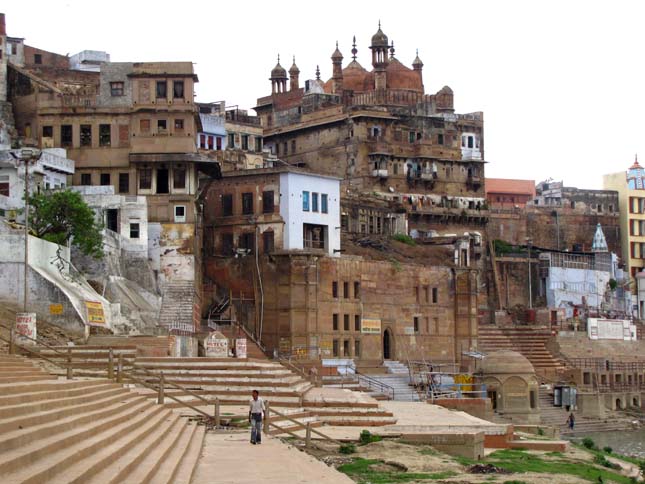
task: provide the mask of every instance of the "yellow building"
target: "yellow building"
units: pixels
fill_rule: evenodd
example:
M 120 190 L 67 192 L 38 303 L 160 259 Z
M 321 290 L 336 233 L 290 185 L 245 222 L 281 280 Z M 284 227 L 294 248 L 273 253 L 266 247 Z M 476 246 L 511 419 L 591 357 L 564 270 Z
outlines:
M 603 188 L 618 191 L 619 197 L 622 257 L 627 265 L 627 269 L 631 277 L 635 279 L 637 272 L 642 272 L 645 267 L 645 170 L 637 161 L 626 171 L 603 175 Z

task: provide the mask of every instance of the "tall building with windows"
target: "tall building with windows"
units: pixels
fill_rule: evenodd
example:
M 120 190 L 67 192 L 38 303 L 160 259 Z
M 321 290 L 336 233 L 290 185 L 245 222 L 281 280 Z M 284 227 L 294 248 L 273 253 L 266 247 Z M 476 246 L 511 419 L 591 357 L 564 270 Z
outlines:
M 626 264 L 628 272 L 632 278 L 645 269 L 645 169 L 641 166 L 636 158 L 633 164 L 625 171 L 604 175 L 603 180 L 604 188 L 618 191 L 620 210 L 620 217 L 622 241 L 622 258 Z
M 24 61 L 8 62 L 8 95 L 14 106 L 18 135 L 26 142 L 45 148 L 66 148 L 69 157 L 77 162 L 71 185 L 113 186 L 114 193 L 126 196 L 144 196 L 147 202 L 147 235 L 150 250 L 149 259 L 157 277 L 157 288 L 163 294 L 177 293 L 172 286 L 181 286 L 182 299 L 191 301 L 183 312 L 177 312 L 170 323 L 198 324 L 201 272 L 201 230 L 195 202 L 200 177 L 208 178 L 220 176 L 219 162 L 199 154 L 195 140 L 201 124 L 194 98 L 194 86 L 198 79 L 191 62 L 109 62 L 109 55 L 100 52 L 86 51 L 70 58 L 24 45 Z M 142 221 L 133 218 L 112 225 L 125 228 L 124 237 L 138 238 Z M 106 227 L 109 221 L 107 211 L 104 215 Z

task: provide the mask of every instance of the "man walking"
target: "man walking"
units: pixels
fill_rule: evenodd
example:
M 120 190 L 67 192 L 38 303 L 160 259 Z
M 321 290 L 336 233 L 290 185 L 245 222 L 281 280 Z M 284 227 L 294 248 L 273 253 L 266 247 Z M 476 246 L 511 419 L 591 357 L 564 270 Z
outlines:
M 573 431 L 575 423 L 575 418 L 573 412 L 571 412 L 566 422 L 570 430 Z
M 262 422 L 265 411 L 265 407 L 264 400 L 259 397 L 259 392 L 256 390 L 252 390 L 252 399 L 250 400 L 249 411 L 249 422 L 251 425 L 251 444 L 255 445 L 257 444 L 261 444 L 262 428 Z

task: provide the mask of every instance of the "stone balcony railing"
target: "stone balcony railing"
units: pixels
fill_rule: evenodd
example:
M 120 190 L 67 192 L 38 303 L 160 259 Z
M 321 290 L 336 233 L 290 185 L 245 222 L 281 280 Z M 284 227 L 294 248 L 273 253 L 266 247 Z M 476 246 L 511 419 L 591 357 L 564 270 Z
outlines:
M 372 171 L 372 176 L 374 177 L 383 178 L 387 178 L 388 176 L 388 170 L 386 169 L 376 169 Z

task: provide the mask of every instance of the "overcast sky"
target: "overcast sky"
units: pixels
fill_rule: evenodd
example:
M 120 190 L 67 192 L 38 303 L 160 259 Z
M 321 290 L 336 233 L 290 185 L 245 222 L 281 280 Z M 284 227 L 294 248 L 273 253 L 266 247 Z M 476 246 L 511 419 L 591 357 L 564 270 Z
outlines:
M 26 38 L 27 44 L 66 55 L 87 49 L 108 51 L 112 61 L 193 61 L 200 81 L 197 87 L 197 101 L 225 101 L 229 104 L 252 109 L 257 98 L 270 93 L 269 73 L 280 53 L 283 66 L 288 69 L 295 54 L 301 80 L 312 78 L 318 63 L 324 80 L 331 76 L 331 56 L 337 39 L 346 65 L 351 59 L 351 36 L 356 35 L 361 65 L 370 67 L 369 45 L 380 18 L 384 32 L 394 41 L 397 59 L 410 66 L 417 48 L 424 65 L 424 85 L 429 94 L 448 84 L 454 91 L 456 112 L 485 111 L 486 176 L 541 180 L 551 177 L 581 188 L 602 188 L 602 174 L 626 169 L 639 151 L 645 162 L 645 83 L 643 78 L 645 2 L 611 1 L 394 1 L 357 2 L 328 0 L 324 2 L 258 1 L 94 1 L 32 1 L 5 3 L 8 35 Z

